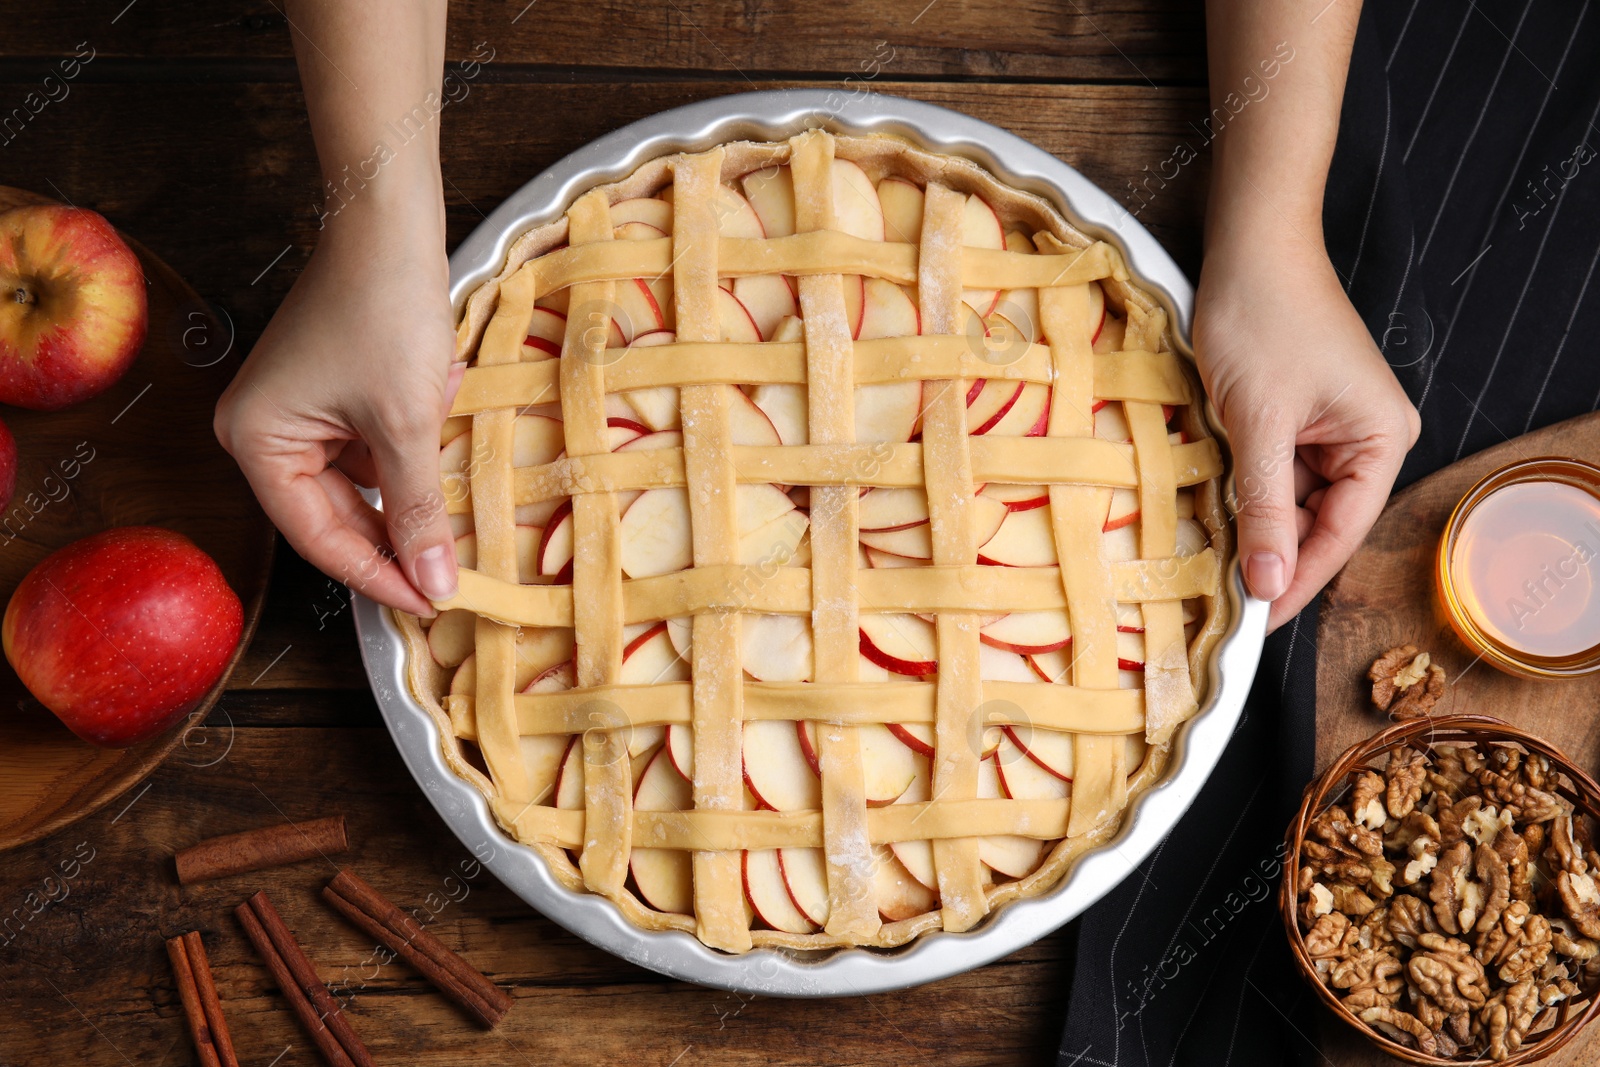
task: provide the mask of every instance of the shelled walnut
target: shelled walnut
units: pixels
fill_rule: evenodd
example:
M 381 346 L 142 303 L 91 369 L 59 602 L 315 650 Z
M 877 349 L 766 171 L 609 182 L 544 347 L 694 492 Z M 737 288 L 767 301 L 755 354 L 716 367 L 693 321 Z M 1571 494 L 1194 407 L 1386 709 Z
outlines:
M 1429 653 L 1419 651 L 1416 646 L 1408 644 L 1391 649 L 1377 659 L 1369 670 L 1368 677 L 1373 684 L 1371 698 L 1375 706 L 1397 721 L 1426 716 L 1442 697 L 1446 686 L 1446 677 L 1442 667 L 1431 662 Z
M 1363 767 L 1350 772 L 1348 796 L 1316 813 L 1300 846 L 1300 867 L 1293 877 L 1311 969 L 1358 1019 L 1405 1046 L 1442 1058 L 1504 1060 L 1568 1017 L 1600 990 L 1600 853 L 1595 850 L 1587 819 L 1561 794 L 1572 787 L 1543 756 L 1507 744 L 1437 745 L 1431 750 L 1391 749 L 1382 768 Z M 1402 668 L 1418 658 L 1411 648 L 1395 662 Z

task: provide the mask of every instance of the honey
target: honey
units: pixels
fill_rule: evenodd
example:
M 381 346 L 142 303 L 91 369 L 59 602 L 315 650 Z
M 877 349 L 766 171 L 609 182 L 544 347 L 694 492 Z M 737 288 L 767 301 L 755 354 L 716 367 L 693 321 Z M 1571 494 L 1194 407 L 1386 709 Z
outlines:
M 1600 669 L 1600 469 L 1575 460 L 1537 459 L 1511 465 L 1484 478 L 1457 506 L 1439 546 L 1438 566 L 1440 596 L 1452 624 L 1462 639 L 1496 665 L 1515 674 L 1538 677 L 1577 675 Z

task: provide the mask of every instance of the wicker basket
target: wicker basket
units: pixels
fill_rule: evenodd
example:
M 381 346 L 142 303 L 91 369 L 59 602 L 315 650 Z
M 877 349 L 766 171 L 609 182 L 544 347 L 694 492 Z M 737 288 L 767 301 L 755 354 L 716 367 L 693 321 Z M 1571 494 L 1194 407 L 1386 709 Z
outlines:
M 1296 887 L 1302 842 L 1314 817 L 1338 796 L 1350 772 L 1385 757 L 1390 748 L 1404 744 L 1430 753 L 1435 744 L 1509 742 L 1544 755 L 1569 783 L 1555 790 L 1590 817 L 1600 819 L 1600 786 L 1558 748 L 1501 720 L 1489 716 L 1463 715 L 1437 718 L 1422 718 L 1401 722 L 1349 748 L 1307 788 L 1301 807 L 1287 830 L 1285 871 L 1279 894 L 1280 911 L 1298 969 L 1331 1012 L 1366 1036 L 1378 1049 L 1399 1060 L 1419 1066 L 1488 1061 L 1481 1059 L 1443 1059 L 1406 1047 L 1359 1020 L 1316 975 L 1296 915 L 1298 901 Z M 1587 1003 L 1576 1009 L 1564 1009 L 1556 1024 L 1501 1063 L 1514 1066 L 1543 1060 L 1567 1045 L 1600 1011 L 1600 990 L 1585 989 Z

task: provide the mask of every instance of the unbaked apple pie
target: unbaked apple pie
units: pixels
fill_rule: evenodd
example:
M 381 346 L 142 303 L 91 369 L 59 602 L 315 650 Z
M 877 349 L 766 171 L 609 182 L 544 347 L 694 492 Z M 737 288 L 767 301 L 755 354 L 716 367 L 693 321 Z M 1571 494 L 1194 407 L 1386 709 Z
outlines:
M 1219 444 L 1207 431 L 1196 375 L 1174 348 L 1163 308 L 1133 282 L 1118 251 L 1077 231 L 1042 199 L 1011 189 L 977 166 L 887 137 L 846 137 L 813 129 L 782 143 L 741 142 L 650 161 L 624 180 L 582 194 L 562 217 L 517 238 L 502 271 L 467 300 L 457 339 L 467 370 L 442 437 L 442 483 L 462 563 L 459 592 L 431 622 L 403 616 L 413 690 L 439 722 L 451 768 L 482 791 L 504 831 L 541 854 L 564 886 L 607 896 L 640 928 L 688 930 L 718 950 L 899 945 L 929 930 L 964 931 L 1007 902 L 1051 889 L 1077 857 L 1115 834 L 1130 798 L 1160 778 L 1175 727 L 1197 711 L 1208 651 L 1227 621 L 1218 579 L 1229 545 Z

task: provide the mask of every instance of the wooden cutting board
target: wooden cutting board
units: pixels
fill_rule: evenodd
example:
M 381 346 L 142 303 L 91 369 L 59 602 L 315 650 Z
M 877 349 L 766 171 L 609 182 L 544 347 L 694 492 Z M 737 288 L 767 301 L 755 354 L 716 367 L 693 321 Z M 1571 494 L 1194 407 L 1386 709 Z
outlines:
M 1540 681 L 1513 678 L 1480 659 L 1454 635 L 1434 595 L 1434 559 L 1439 539 L 1453 507 L 1480 478 L 1506 463 L 1545 456 L 1576 458 L 1600 465 L 1600 414 L 1590 414 L 1516 438 L 1447 467 L 1395 495 L 1359 551 L 1328 588 L 1321 613 L 1317 683 L 1317 766 L 1319 770 L 1352 744 L 1380 730 L 1389 720 L 1372 706 L 1366 672 L 1375 658 L 1391 647 L 1408 643 L 1428 652 L 1446 671 L 1451 684 L 1435 712 L 1488 714 L 1504 719 L 1555 744 L 1592 774 L 1600 770 L 1600 674 L 1580 679 Z M 1393 1064 L 1323 1011 L 1323 1050 L 1339 1064 Z M 1592 1028 L 1545 1062 L 1553 1066 L 1593 1062 L 1600 1053 L 1600 1029 Z
M 233 344 L 232 329 L 173 271 L 141 245 L 123 235 L 141 261 L 146 278 L 150 326 L 145 346 L 127 374 L 107 392 L 58 413 L 0 407 L 0 415 L 15 436 L 19 453 L 16 491 L 10 507 L 0 514 L 0 611 L 23 576 L 50 551 L 111 526 L 153 524 L 183 532 L 214 558 L 244 605 L 244 630 L 228 673 L 252 637 L 265 597 L 275 536 L 236 465 L 217 443 L 211 430 L 213 406 L 244 354 Z M 162 736 L 124 750 L 98 749 L 76 738 L 28 693 L 8 664 L 0 660 L 0 851 L 43 836 L 105 805 L 147 776 L 208 713 L 229 681 L 226 673 L 189 720 Z M 50 200 L 21 190 L 0 186 L 0 210 Z

